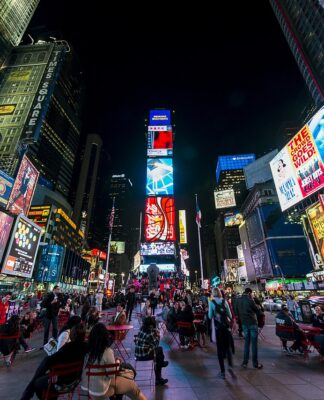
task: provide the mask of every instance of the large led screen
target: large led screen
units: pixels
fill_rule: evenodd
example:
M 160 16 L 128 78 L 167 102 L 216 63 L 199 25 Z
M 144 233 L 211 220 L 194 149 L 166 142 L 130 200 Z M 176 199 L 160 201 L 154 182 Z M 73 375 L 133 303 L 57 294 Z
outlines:
M 24 213 L 22 214 L 27 215 L 33 196 L 37 183 L 39 175 L 38 171 L 27 157 L 28 156 L 24 155 L 19 168 L 11 194 L 8 201 L 7 208 L 9 211 L 15 214 Z
M 8 175 L 4 172 L 0 170 L 0 204 L 5 207 L 6 207 L 13 186 L 14 180 L 11 176 Z
M 145 221 L 145 241 L 151 242 L 152 241 L 176 241 L 175 226 L 175 212 L 174 199 L 169 197 L 151 197 L 146 199 Z
M 307 209 L 307 214 L 314 236 L 319 253 L 320 252 L 322 259 L 324 259 L 324 214 L 322 204 L 318 203 L 313 206 Z
M 172 156 L 173 150 L 172 152 L 173 146 L 173 135 L 172 130 L 163 130 L 159 131 L 155 130 L 153 131 L 148 131 L 148 135 L 147 154 L 149 156 Z
M 0 211 L 0 262 L 1 262 L 3 255 L 5 249 L 8 241 L 13 222 L 14 218 Z
M 39 282 L 50 282 L 54 283 L 59 281 L 59 276 L 61 267 L 63 260 L 64 251 L 64 247 L 57 245 L 48 245 L 43 247 L 41 253 L 41 257 L 38 269 L 36 275 L 36 280 Z
M 171 158 L 149 158 L 147 161 L 147 172 L 146 195 L 173 195 L 173 163 Z
M 125 253 L 125 242 L 119 241 L 111 241 L 110 246 L 110 252 L 116 254 L 121 254 Z
M 238 226 L 243 222 L 243 218 L 242 214 L 241 214 L 237 212 L 233 213 L 226 213 L 224 216 L 224 223 L 226 227 L 234 226 Z
M 171 115 L 170 110 L 150 110 L 150 118 L 149 125 L 160 125 L 164 126 L 167 125 L 171 125 Z
M 229 190 L 215 191 L 214 192 L 215 205 L 216 209 L 227 208 L 228 208 L 236 206 L 235 195 L 234 190 L 232 189 L 227 189 Z
M 159 269 L 160 272 L 175 272 L 175 265 L 173 264 L 155 264 Z M 152 264 L 141 264 L 140 267 L 140 272 L 147 272 L 148 267 Z
M 324 167 L 323 163 L 324 157 L 324 106 L 308 122 L 271 161 L 270 165 L 281 207 L 282 212 L 312 194 L 316 192 L 324 186 Z
M 179 228 L 180 244 L 186 244 L 187 242 L 187 236 L 186 217 L 186 211 L 184 210 L 179 210 Z
M 141 246 L 141 250 L 140 252 L 142 256 L 163 255 L 169 255 L 173 256 L 175 252 L 175 246 L 173 242 L 151 242 L 147 243 L 142 243 Z
M 40 239 L 42 229 L 21 214 L 17 217 L 6 255 L 1 272 L 5 274 L 30 278 L 32 275 Z

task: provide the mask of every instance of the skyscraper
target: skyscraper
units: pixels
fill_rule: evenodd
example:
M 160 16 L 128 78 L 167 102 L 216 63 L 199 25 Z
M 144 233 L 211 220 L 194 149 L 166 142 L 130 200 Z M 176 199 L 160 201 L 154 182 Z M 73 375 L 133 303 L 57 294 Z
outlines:
M 324 97 L 324 9 L 323 2 L 319 0 L 269 0 L 298 65 L 301 73 L 306 83 L 317 106 L 323 105 Z
M 0 72 L 0 106 L 2 110 L 0 117 L 0 168 L 10 174 L 14 174 L 22 151 L 28 145 L 28 154 L 52 189 L 62 194 L 65 198 L 69 199 L 73 171 L 79 143 L 81 124 L 80 117 L 83 95 L 79 64 L 73 52 L 66 43 L 61 41 L 52 43 L 41 42 L 34 45 L 18 46 L 12 52 L 8 63 Z
M 21 0 L 17 1 L 9 0 L 1 0 L 0 15 L 0 68 L 13 47 L 18 46 L 29 23 L 38 5 L 39 0 Z

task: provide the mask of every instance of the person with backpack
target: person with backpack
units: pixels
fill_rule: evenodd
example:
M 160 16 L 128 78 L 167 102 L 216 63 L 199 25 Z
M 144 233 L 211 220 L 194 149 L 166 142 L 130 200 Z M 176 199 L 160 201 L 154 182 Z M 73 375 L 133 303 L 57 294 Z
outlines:
M 224 361 L 225 357 L 227 357 L 229 368 L 229 372 L 232 372 L 231 368 L 233 367 L 232 360 L 231 337 L 231 332 L 230 323 L 232 319 L 232 314 L 229 305 L 223 296 L 219 288 L 213 288 L 213 297 L 209 304 L 208 316 L 210 320 L 214 320 L 214 325 L 215 329 L 217 350 L 218 359 L 221 371 L 218 376 L 222 379 L 225 379 L 225 368 Z

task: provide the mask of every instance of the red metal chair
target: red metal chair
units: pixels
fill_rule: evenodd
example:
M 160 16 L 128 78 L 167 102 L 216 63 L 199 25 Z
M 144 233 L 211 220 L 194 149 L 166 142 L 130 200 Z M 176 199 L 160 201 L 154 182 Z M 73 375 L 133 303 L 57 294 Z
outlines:
M 83 361 L 76 362 L 63 364 L 59 364 L 51 368 L 49 372 L 49 383 L 47 389 L 43 393 L 42 400 L 49 400 L 53 398 L 65 398 L 69 400 L 72 400 L 74 391 L 80 383 L 83 366 Z M 59 377 L 67 377 L 70 375 L 75 375 L 76 379 L 70 384 L 66 385 L 57 383 Z
M 295 328 L 294 326 L 289 326 L 276 324 L 276 335 L 280 338 L 282 345 L 282 350 L 284 350 L 283 341 L 284 340 L 288 342 L 289 341 L 293 341 L 293 343 L 296 339 Z M 303 354 L 305 359 L 308 358 L 309 349 L 308 351 L 309 344 L 309 340 L 307 338 L 304 344 L 303 342 L 304 347 L 304 351 Z
M 119 371 L 119 363 L 114 363 L 116 364 L 105 364 L 101 365 L 91 364 L 87 364 L 85 367 L 86 371 L 86 375 L 88 379 L 88 383 L 87 388 L 91 387 L 90 386 L 90 383 L 91 377 L 95 377 L 102 376 L 110 377 L 117 376 Z M 93 398 L 89 392 L 90 391 L 84 391 L 87 393 L 82 394 L 79 389 L 78 399 L 80 400 L 81 397 L 85 397 L 90 400 L 93 400 Z M 84 390 L 83 388 L 80 389 Z
M 66 311 L 63 311 L 59 313 L 58 318 L 58 327 L 61 328 L 67 323 L 70 317 L 70 313 Z
M 177 326 L 178 330 L 184 329 L 187 330 L 188 334 L 189 335 L 184 334 L 184 336 L 188 337 L 190 341 L 189 344 L 192 349 L 194 346 L 194 339 L 195 331 L 194 324 L 191 322 L 177 321 Z M 180 346 L 180 342 L 178 342 L 179 348 Z M 190 334 L 188 333 L 193 332 Z
M 11 335 L 7 335 L 3 333 L 0 333 L 0 340 L 8 340 L 13 341 L 13 350 L 10 354 L 5 356 L 6 355 L 1 354 L 1 356 L 0 356 L 4 361 L 7 367 L 8 367 L 12 366 L 17 352 L 18 346 L 18 341 L 20 336 L 20 332 L 15 333 L 17 334 Z

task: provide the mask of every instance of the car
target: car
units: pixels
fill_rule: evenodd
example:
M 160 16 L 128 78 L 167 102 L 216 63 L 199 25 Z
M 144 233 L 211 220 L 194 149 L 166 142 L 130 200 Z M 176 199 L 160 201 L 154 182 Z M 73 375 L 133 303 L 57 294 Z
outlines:
M 310 296 L 308 300 L 313 308 L 317 306 L 321 306 L 322 310 L 324 310 L 324 296 Z
M 263 307 L 265 311 L 277 311 L 281 310 L 282 306 L 284 303 L 281 299 L 277 298 L 271 299 L 273 298 L 267 298 L 262 304 Z

